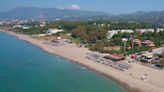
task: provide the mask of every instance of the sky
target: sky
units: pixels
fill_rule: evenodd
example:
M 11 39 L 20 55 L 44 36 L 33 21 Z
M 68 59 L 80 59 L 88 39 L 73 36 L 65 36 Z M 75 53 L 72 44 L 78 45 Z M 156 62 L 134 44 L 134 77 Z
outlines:
M 45 8 L 43 7 L 50 8 L 55 8 L 66 9 L 83 10 L 100 11 L 102 11 L 113 14 L 130 13 L 136 12 L 139 11 L 147 11 L 160 10 L 158 11 L 164 10 L 164 0 L 0 0 L 0 11 L 6 11 L 12 9 L 16 7 L 40 7 Z

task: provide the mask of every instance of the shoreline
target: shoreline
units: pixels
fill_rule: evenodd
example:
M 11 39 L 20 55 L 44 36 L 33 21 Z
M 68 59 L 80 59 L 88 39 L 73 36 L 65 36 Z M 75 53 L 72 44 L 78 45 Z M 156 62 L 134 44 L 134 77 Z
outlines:
M 57 56 L 63 59 L 68 60 L 68 62 L 79 65 L 82 67 L 84 67 L 90 71 L 90 70 L 100 75 L 101 76 L 102 76 L 108 79 L 114 81 L 117 85 L 118 83 L 118 87 L 119 85 L 122 89 L 123 88 L 124 91 L 129 92 L 143 92 L 138 90 L 140 89 L 132 88 L 129 86 L 129 85 L 118 80 L 113 77 L 99 71 L 93 68 L 91 68 L 88 66 L 77 62 L 77 61 L 67 58 L 63 57 L 65 56 L 58 55 L 54 53 L 49 52 L 39 46 L 38 46 L 34 44 L 29 41 L 21 39 L 14 33 L 3 31 L 0 30 L 0 32 L 2 32 L 14 37 L 15 37 L 19 40 L 25 41 L 26 42 L 37 47 L 38 48 L 39 48 L 46 53 L 50 54 L 51 55 Z M 136 91 L 133 90 L 135 89 Z
M 127 79 L 123 81 L 123 79 L 119 79 L 115 76 L 109 73 L 102 71 L 104 70 L 104 67 L 103 66 L 100 67 L 103 67 L 102 69 L 99 69 L 95 67 L 99 65 L 100 64 L 90 65 L 94 63 L 92 62 L 93 63 L 88 62 L 90 63 L 84 62 L 83 60 L 79 61 L 81 60 L 75 58 L 75 59 L 71 57 L 67 56 L 64 56 L 67 54 L 60 54 L 63 52 L 59 53 L 58 52 L 58 51 L 55 52 L 50 49 L 53 48 L 42 43 L 42 41 L 35 39 L 23 34 L 17 34 L 13 32 L 4 30 L 2 30 L 4 29 L 0 30 L 0 32 L 4 32 L 19 39 L 20 40 L 22 40 L 31 44 L 38 47 L 39 48 L 48 53 L 53 55 L 58 56 L 65 59 L 70 61 L 70 63 L 74 63 L 86 68 L 89 70 L 93 71 L 101 75 L 102 75 L 107 78 L 114 81 L 115 82 L 128 92 L 163 92 L 160 90 L 156 90 L 158 91 L 154 90 L 150 91 L 146 89 L 144 89 L 137 87 L 133 87 L 136 85 L 130 85 L 130 83 L 129 83 L 130 81 L 128 83 L 128 79 Z M 128 76 L 124 76 L 124 75 L 120 73 L 119 75 L 118 73 L 118 76 L 120 75 L 124 77 L 128 78 L 132 80 L 135 82 L 137 81 L 135 79 L 131 79 L 132 78 Z M 149 87 L 153 86 L 151 85 L 147 85 L 145 84 L 147 83 L 143 84 Z M 117 73 L 115 74 L 116 76 L 117 74 Z M 56 48 L 58 49 L 57 46 Z

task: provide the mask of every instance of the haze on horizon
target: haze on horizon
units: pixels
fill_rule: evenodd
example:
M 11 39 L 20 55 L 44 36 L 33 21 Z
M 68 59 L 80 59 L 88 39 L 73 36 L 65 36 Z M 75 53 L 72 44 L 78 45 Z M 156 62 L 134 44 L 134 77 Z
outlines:
M 33 7 L 50 8 L 68 9 L 79 10 L 86 10 L 97 11 L 101 11 L 113 14 L 130 13 L 131 13 L 139 11 L 152 11 L 157 10 L 159 11 L 164 10 L 164 0 L 84 0 L 86 1 L 82 0 L 2 0 L 0 4 L 0 11 L 6 11 L 12 9 L 16 7 Z

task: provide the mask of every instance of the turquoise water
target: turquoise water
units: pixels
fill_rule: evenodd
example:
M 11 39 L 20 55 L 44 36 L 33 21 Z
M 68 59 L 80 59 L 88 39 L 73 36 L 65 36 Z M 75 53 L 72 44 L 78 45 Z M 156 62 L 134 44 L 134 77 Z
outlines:
M 67 62 L 63 59 L 46 53 L 40 49 L 23 41 L 21 41 L 15 38 L 4 33 L 0 33 L 0 92 L 123 92 L 123 89 L 121 88 L 116 84 L 112 81 L 104 78 L 101 76 L 93 72 L 86 70 L 82 68 L 78 65 Z

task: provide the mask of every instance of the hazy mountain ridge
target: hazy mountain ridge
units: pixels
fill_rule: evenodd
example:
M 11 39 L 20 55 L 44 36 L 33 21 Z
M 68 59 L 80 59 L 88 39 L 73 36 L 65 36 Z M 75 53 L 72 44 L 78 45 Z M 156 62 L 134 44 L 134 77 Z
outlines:
M 61 9 L 53 8 L 45 8 L 27 7 L 17 7 L 17 8 L 4 12 L 0 12 L 0 20 L 6 20 L 21 19 L 25 19 L 27 20 L 32 19 L 36 19 L 41 20 L 39 19 L 50 20 L 60 19 L 67 20 L 71 19 L 82 20 L 96 20 L 101 19 L 113 21 L 129 21 L 142 22 L 157 23 L 164 24 L 164 11 L 153 11 L 147 12 L 141 11 L 129 14 L 126 14 L 114 15 L 103 12 L 95 12 L 91 11 L 77 10 Z
M 164 11 L 152 11 L 148 12 L 140 11 L 138 12 L 137 12 L 130 14 L 123 14 L 115 16 L 110 20 L 115 21 L 130 21 L 141 22 L 156 23 L 161 23 L 159 24 L 164 23 Z
M 48 20 L 60 18 L 63 19 L 72 18 L 72 17 L 76 18 L 85 17 L 83 18 L 88 17 L 103 15 L 107 15 L 107 13 L 101 12 L 84 11 L 80 10 L 71 10 L 65 9 L 49 8 L 44 8 L 28 7 L 18 7 L 16 8 L 6 12 L 1 12 L 0 15 L 0 19 L 9 19 L 7 20 L 14 19 L 44 19 Z

